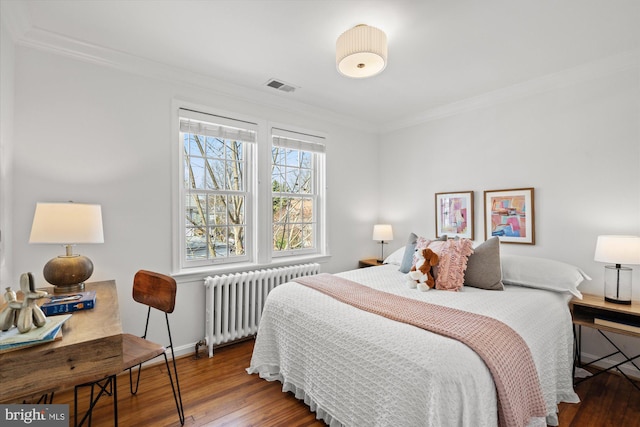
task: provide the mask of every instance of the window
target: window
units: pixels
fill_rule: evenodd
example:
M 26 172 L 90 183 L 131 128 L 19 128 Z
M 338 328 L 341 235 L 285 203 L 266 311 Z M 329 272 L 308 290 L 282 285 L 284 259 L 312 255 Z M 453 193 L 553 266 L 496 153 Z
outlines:
M 182 242 L 183 266 L 192 266 L 222 262 L 232 262 L 248 259 L 247 248 L 251 235 L 247 232 L 251 211 L 251 166 L 249 162 L 256 139 L 256 125 L 180 109 L 180 138 L 183 148 L 183 157 L 182 168 L 183 173 L 182 198 L 184 217 L 184 237 Z
M 179 141 L 176 151 L 178 169 L 174 189 L 174 214 L 178 218 L 174 223 L 174 268 L 184 273 L 221 264 L 220 270 L 243 269 L 271 264 L 278 258 L 280 263 L 295 262 L 295 257 L 327 256 L 325 220 L 325 138 L 283 126 L 272 126 L 264 120 L 230 118 L 228 114 L 208 114 L 198 107 L 174 104 L 178 113 Z
M 273 222 L 273 244 L 272 248 L 274 256 L 302 254 L 318 252 L 321 246 L 320 230 L 322 182 L 324 167 L 324 146 L 322 138 L 276 128 L 272 128 L 272 158 L 271 171 Z

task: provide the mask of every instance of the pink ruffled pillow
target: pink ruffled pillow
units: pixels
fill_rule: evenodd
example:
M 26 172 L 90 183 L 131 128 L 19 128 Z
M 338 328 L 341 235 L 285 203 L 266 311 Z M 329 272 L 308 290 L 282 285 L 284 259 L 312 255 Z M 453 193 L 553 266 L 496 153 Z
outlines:
M 418 237 L 416 241 L 415 251 L 413 257 L 412 263 L 412 267 L 414 267 L 420 257 L 420 254 L 422 250 L 428 247 L 432 241 L 432 240 L 424 238 L 425 237 Z
M 427 246 L 438 255 L 440 259 L 438 264 L 435 268 L 436 272 L 435 277 L 435 288 L 442 290 L 458 291 L 463 287 L 468 258 L 473 252 L 473 247 L 472 242 L 468 239 L 452 239 L 445 241 L 431 241 Z
M 420 256 L 421 251 L 430 246 L 431 242 L 435 242 L 439 241 L 443 242 L 447 240 L 447 235 L 443 235 L 438 238 L 434 240 L 421 237 L 417 237 L 415 246 L 415 250 L 413 255 L 411 268 L 415 266 Z

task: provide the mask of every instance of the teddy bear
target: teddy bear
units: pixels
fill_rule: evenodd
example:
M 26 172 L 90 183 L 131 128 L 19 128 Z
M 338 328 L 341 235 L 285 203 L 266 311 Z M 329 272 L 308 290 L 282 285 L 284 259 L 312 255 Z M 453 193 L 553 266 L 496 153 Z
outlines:
M 417 255 L 417 261 L 408 274 L 407 277 L 409 287 L 413 289 L 417 288 L 422 291 L 427 291 L 435 287 L 435 280 L 431 272 L 432 267 L 437 265 L 439 261 L 438 255 L 429 248 L 424 248 Z

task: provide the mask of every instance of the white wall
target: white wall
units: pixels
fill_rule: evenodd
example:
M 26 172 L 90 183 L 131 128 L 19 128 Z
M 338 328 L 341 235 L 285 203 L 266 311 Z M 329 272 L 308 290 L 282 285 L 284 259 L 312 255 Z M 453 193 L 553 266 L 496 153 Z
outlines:
M 380 216 L 394 225 L 399 236 L 394 243 L 397 248 L 409 232 L 414 231 L 427 237 L 435 235 L 434 192 L 475 191 L 475 241 L 484 241 L 483 190 L 535 187 L 535 245 L 502 244 L 502 252 L 551 258 L 579 266 L 594 279 L 580 286 L 583 292 L 603 295 L 604 265 L 593 260 L 596 239 L 599 234 L 640 234 L 640 72 L 636 66 L 609 73 L 594 73 L 591 78 L 571 80 L 571 71 L 567 72 L 562 85 L 505 100 L 480 108 L 471 109 L 459 108 L 462 112 L 381 136 L 380 144 L 381 170 Z M 583 352 L 588 356 L 609 354 L 609 348 L 588 332 Z M 633 298 L 640 300 L 640 266 L 635 266 L 633 280 Z M 616 337 L 623 344 L 640 352 L 640 342 Z
M 171 102 L 177 98 L 198 104 L 328 133 L 327 151 L 329 243 L 332 257 L 323 267 L 324 271 L 333 272 L 357 267 L 357 259 L 370 255 L 376 249 L 370 235 L 377 208 L 376 168 L 370 166 L 377 164 L 376 139 L 374 135 L 348 129 L 320 120 L 224 95 L 192 85 L 185 85 L 151 78 L 24 47 L 16 48 L 13 233 L 14 285 L 19 274 L 28 271 L 33 272 L 39 285 L 45 285 L 41 270 L 49 259 L 62 253 L 62 247 L 27 244 L 36 201 L 75 201 L 102 204 L 105 238 L 105 244 L 79 246 L 76 251 L 90 257 L 96 266 L 91 281 L 113 279 L 117 281 L 123 326 L 126 331 L 140 333 L 143 314 L 141 308 L 131 301 L 131 280 L 136 271 L 143 268 L 171 274 L 172 198 L 172 147 L 178 143 L 171 130 Z M 177 304 L 174 318 L 176 346 L 192 352 L 194 343 L 204 337 L 204 288 L 202 280 L 179 282 Z
M 12 276 L 12 253 L 11 249 L 12 235 L 12 169 L 13 134 L 14 120 L 14 55 L 15 51 L 12 39 L 3 22 L 0 26 L 0 283 L 5 284 Z
M 17 286 L 19 274 L 31 270 L 42 285 L 41 269 L 48 259 L 62 252 L 62 248 L 27 244 L 35 202 L 71 200 L 103 204 L 105 244 L 78 248 L 95 262 L 94 280 L 115 279 L 118 284 L 124 330 L 136 333 L 143 313 L 129 299 L 132 274 L 140 268 L 171 272 L 171 145 L 175 143 L 170 121 L 172 99 L 178 99 L 328 133 L 328 217 L 331 260 L 322 268 L 331 273 L 355 267 L 358 259 L 377 255 L 379 248 L 371 239 L 372 224 L 379 221 L 392 222 L 396 238 L 386 252 L 403 245 L 405 236 L 412 231 L 428 236 L 434 233 L 434 192 L 475 190 L 476 240 L 483 240 L 482 190 L 533 186 L 536 190 L 536 245 L 503 245 L 503 251 L 559 259 L 582 267 L 595 279 L 582 285 L 583 292 L 602 293 L 603 266 L 592 261 L 596 235 L 607 233 L 640 234 L 640 74 L 637 66 L 612 73 L 595 73 L 591 77 L 476 108 L 379 136 L 347 128 L 301 110 L 294 112 L 207 89 L 196 83 L 186 84 L 162 77 L 149 79 L 133 69 L 128 72 L 20 46 L 15 48 L 2 28 L 1 176 L 3 250 L 0 267 L 2 286 Z M 204 335 L 203 287 L 199 281 L 180 282 L 176 312 L 176 345 L 187 351 Z M 588 340 L 587 354 L 603 353 L 596 340 Z M 634 295 L 640 296 L 640 268 L 634 270 Z M 637 342 L 623 341 L 624 345 L 638 348 Z

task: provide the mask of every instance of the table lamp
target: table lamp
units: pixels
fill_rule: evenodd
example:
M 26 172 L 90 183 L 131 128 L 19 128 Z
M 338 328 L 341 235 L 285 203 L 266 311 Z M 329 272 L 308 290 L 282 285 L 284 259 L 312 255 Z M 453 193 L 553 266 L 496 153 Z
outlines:
M 88 257 L 73 253 L 73 245 L 77 244 L 98 243 L 104 243 L 101 209 L 101 205 L 70 203 L 37 203 L 30 236 L 29 243 L 60 244 L 66 247 L 66 254 L 52 259 L 44 266 L 43 273 L 45 280 L 54 286 L 54 293 L 70 293 L 84 290 L 84 282 L 93 274 L 93 264 Z
M 632 296 L 632 268 L 622 266 L 622 264 L 640 264 L 640 237 L 635 236 L 615 235 L 600 235 L 597 240 L 594 260 L 599 262 L 612 263 L 616 265 L 605 265 L 605 301 L 621 304 L 631 304 Z
M 378 224 L 374 225 L 373 236 L 373 240 L 380 241 L 381 247 L 381 259 L 376 260 L 381 263 L 384 261 L 384 245 L 389 241 L 393 240 L 392 226 L 387 224 Z

